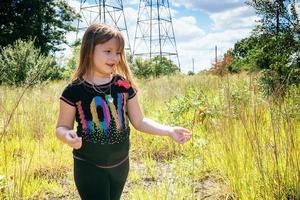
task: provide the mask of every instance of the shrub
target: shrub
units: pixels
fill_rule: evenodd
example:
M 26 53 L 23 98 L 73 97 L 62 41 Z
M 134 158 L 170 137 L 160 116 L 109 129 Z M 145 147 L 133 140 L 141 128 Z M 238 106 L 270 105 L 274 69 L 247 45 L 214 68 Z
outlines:
M 48 80 L 57 79 L 61 78 L 60 70 L 52 56 L 48 56 L 41 54 L 40 49 L 34 48 L 34 41 L 25 42 L 21 40 L 17 40 L 13 45 L 9 45 L 1 49 L 0 56 L 0 84 L 12 85 L 21 86 L 25 84 L 30 84 L 47 81 Z

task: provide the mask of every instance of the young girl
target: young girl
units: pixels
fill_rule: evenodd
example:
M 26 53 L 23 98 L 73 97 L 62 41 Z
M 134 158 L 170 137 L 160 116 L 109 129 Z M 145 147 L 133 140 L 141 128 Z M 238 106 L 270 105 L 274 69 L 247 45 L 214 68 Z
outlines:
M 81 198 L 85 200 L 119 200 L 128 175 L 129 169 L 130 129 L 129 120 L 135 129 L 139 131 L 155 135 L 168 136 L 177 142 L 182 144 L 189 140 L 192 134 L 189 130 L 178 126 L 174 127 L 160 124 L 148 118 L 145 118 L 138 102 L 137 88 L 133 80 L 131 71 L 126 61 L 124 49 L 124 39 L 119 31 L 108 25 L 102 24 L 92 24 L 86 31 L 83 37 L 80 52 L 80 56 L 79 65 L 74 75 L 72 82 L 67 85 L 60 96 L 60 108 L 58 120 L 56 128 L 56 135 L 59 139 L 73 148 L 72 152 L 74 161 L 74 176 L 75 184 Z M 73 130 L 75 119 L 77 123 L 77 131 Z

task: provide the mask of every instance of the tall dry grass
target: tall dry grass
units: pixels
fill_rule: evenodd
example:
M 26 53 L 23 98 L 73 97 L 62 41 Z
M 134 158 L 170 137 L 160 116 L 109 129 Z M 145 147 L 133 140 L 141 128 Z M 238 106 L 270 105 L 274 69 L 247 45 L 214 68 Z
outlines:
M 300 114 L 300 88 L 293 88 L 285 101 L 280 105 L 262 96 L 258 88 L 254 75 L 240 74 L 221 78 L 207 74 L 201 74 L 193 76 L 186 76 L 180 75 L 168 77 L 162 77 L 156 80 L 138 80 L 140 102 L 146 116 L 162 123 L 187 127 L 194 133 L 193 138 L 187 143 L 183 145 L 176 144 L 168 138 L 149 135 L 131 129 L 131 168 L 129 178 L 124 191 L 123 199 L 254 199 L 299 199 L 300 191 L 299 149 L 300 139 Z M 74 184 L 72 171 L 73 167 L 71 150 L 68 146 L 61 143 L 55 136 L 55 127 L 58 111 L 59 96 L 67 82 L 53 82 L 43 86 L 37 86 L 26 92 L 16 110 L 7 129 L 7 133 L 1 142 L 0 159 L 0 199 L 79 199 Z M 8 117 L 21 93 L 21 89 L 0 87 L 1 132 Z

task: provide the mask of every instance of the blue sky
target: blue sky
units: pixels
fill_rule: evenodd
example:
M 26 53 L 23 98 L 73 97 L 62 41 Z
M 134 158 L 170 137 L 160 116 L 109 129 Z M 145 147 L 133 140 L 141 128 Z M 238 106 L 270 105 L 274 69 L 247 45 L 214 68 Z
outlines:
M 218 57 L 221 58 L 224 53 L 230 48 L 232 48 L 235 42 L 250 35 L 256 23 L 255 21 L 259 19 L 254 10 L 245 4 L 243 0 L 191 0 L 187 1 L 183 0 L 169 0 L 173 23 L 173 24 L 179 57 L 182 72 L 186 73 L 190 70 L 192 70 L 192 61 L 194 58 L 194 69 L 196 73 L 201 70 L 210 68 L 215 56 L 214 47 L 218 45 Z M 133 46 L 134 37 L 138 12 L 139 0 L 123 0 L 124 11 L 129 34 L 130 38 L 129 38 L 131 46 Z M 78 0 L 68 0 L 68 2 L 75 10 L 79 11 L 80 1 Z M 70 42 L 74 41 L 76 37 L 76 33 L 67 33 L 67 40 Z M 61 56 L 68 57 L 71 51 L 67 47 Z M 298 3 L 297 7 L 299 12 L 300 5 Z M 114 2 L 111 0 L 107 2 Z

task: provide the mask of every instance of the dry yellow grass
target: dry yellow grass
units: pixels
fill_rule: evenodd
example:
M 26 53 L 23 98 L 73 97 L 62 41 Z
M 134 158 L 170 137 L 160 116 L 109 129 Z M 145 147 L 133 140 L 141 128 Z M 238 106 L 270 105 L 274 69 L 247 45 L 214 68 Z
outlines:
M 299 169 L 300 161 L 300 118 L 299 114 L 300 102 L 300 90 L 296 87 L 281 108 L 273 104 L 260 94 L 254 81 L 250 82 L 249 76 L 245 74 L 231 76 L 227 79 L 205 74 L 192 76 L 179 75 L 168 77 L 162 77 L 156 80 L 137 80 L 140 87 L 139 98 L 146 116 L 162 123 L 185 126 L 193 131 L 194 135 L 192 139 L 184 145 L 179 145 L 167 138 L 157 137 L 138 132 L 132 128 L 131 135 L 132 142 L 131 155 L 131 168 L 129 177 L 122 199 L 267 199 L 296 199 L 300 197 L 300 173 Z M 61 81 L 35 87 L 25 93 L 8 127 L 7 134 L 1 142 L 0 159 L 0 199 L 79 199 L 74 185 L 72 156 L 70 147 L 61 143 L 55 136 L 55 128 L 58 110 L 59 96 L 67 82 Z M 2 131 L 8 116 L 15 104 L 21 89 L 14 89 L 0 86 L 0 131 Z

